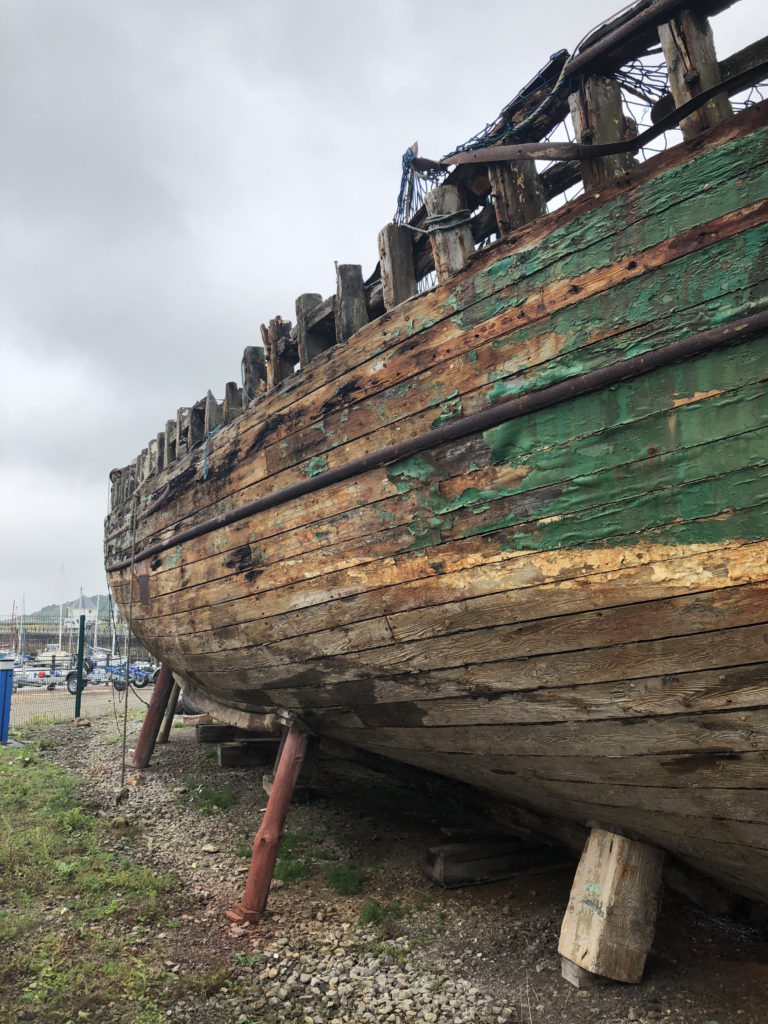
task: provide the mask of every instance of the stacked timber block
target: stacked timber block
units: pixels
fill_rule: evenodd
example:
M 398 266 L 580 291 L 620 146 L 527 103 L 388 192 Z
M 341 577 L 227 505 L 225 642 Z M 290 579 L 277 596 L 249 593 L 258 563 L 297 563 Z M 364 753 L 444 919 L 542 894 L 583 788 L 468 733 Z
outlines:
M 225 724 L 211 722 L 196 724 L 197 742 L 217 744 L 217 759 L 220 767 L 245 767 L 273 765 L 280 747 L 279 737 L 267 736 Z
M 448 888 L 499 881 L 516 875 L 542 872 L 561 866 L 571 860 L 560 852 L 543 844 L 504 838 L 450 843 L 428 848 L 425 869 L 427 876 L 438 885 Z

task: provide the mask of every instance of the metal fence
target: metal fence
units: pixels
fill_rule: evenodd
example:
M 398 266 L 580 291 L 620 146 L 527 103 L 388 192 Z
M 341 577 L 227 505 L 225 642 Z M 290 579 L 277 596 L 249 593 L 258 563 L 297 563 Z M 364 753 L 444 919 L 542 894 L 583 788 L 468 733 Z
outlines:
M 44 616 L 0 617 L 0 653 L 14 661 L 9 723 L 11 729 L 41 721 L 50 723 L 74 718 L 77 687 L 77 657 L 79 622 Z M 122 714 L 124 702 L 127 698 L 130 707 L 140 709 L 149 699 L 158 666 L 122 623 L 92 622 L 86 628 L 80 713 L 82 717 L 96 717 L 111 713 Z M 100 635 L 109 646 L 97 646 Z

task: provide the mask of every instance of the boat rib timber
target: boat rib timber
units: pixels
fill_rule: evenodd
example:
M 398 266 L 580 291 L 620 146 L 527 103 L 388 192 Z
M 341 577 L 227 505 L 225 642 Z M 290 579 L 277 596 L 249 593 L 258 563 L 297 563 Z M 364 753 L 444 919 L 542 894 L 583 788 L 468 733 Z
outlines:
M 106 523 L 106 556 L 113 593 L 139 639 L 179 677 L 191 698 L 223 720 L 241 724 L 249 714 L 286 709 L 317 734 L 472 784 L 561 824 L 595 825 L 656 844 L 741 894 L 768 900 L 768 260 L 768 110 L 759 103 L 479 249 L 458 273 L 373 319 L 253 400 L 230 422 L 194 440 L 188 418 L 166 465 L 156 451 L 113 475 L 113 509 Z

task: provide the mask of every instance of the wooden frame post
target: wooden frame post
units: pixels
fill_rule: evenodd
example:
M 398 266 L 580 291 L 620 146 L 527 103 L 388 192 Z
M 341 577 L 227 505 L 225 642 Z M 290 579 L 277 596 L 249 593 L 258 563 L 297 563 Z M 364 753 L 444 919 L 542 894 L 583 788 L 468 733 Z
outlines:
M 266 390 L 267 382 L 267 373 L 265 352 L 263 348 L 258 346 L 247 346 L 244 351 L 241 363 L 241 369 L 245 399 L 248 403 Z
M 270 390 L 293 373 L 295 363 L 298 359 L 296 350 L 290 339 L 291 323 L 278 316 L 269 320 L 269 326 L 261 325 L 261 331 L 264 344 L 267 379 L 267 389 Z
M 336 343 L 345 342 L 368 322 L 368 315 L 362 271 L 361 265 L 345 264 L 337 264 L 336 269 L 337 286 L 335 302 Z
M 273 785 L 269 797 L 265 814 L 255 839 L 250 867 L 242 900 L 226 912 L 228 919 L 238 922 L 255 922 L 260 920 L 265 910 L 284 825 L 294 787 L 302 766 L 307 744 L 307 736 L 293 723 L 285 736 Z
M 628 125 L 622 110 L 622 98 L 620 85 L 616 80 L 593 75 L 581 80 L 578 89 L 569 96 L 569 105 L 576 139 L 579 143 L 596 145 L 624 141 L 628 135 Z M 585 189 L 589 190 L 598 187 L 629 169 L 635 162 L 631 154 L 619 154 L 581 161 L 580 166 Z
M 685 9 L 677 12 L 670 21 L 659 26 L 658 32 L 668 70 L 670 89 L 677 108 L 702 92 L 718 84 L 721 79 L 711 28 L 707 19 L 691 10 Z M 688 140 L 732 116 L 732 108 L 727 96 L 723 92 L 713 97 L 701 107 L 679 123 L 684 139 Z
M 378 234 L 378 246 L 383 298 L 385 310 L 390 310 L 418 293 L 418 287 L 414 269 L 413 234 L 406 226 L 389 223 Z
M 601 829 L 592 829 L 584 848 L 575 876 L 566 912 L 562 924 L 558 950 L 563 958 L 563 977 L 578 987 L 595 980 L 596 975 L 634 984 L 641 979 L 647 954 L 652 943 L 659 900 L 664 853 L 656 848 Z
M 463 269 L 474 252 L 474 243 L 469 223 L 469 213 L 464 209 L 458 189 L 452 185 L 441 185 L 425 195 L 425 204 L 429 218 L 430 237 L 438 282 L 442 283 Z
M 499 234 L 503 236 L 546 213 L 546 201 L 540 178 L 536 170 L 534 161 L 520 161 L 511 163 L 489 163 L 488 170 Z
M 335 338 L 330 336 L 326 333 L 313 329 L 310 325 L 312 313 L 323 304 L 322 296 L 318 293 L 303 293 L 297 297 L 295 304 L 297 331 L 298 354 L 300 365 L 305 366 L 323 352 L 335 344 Z

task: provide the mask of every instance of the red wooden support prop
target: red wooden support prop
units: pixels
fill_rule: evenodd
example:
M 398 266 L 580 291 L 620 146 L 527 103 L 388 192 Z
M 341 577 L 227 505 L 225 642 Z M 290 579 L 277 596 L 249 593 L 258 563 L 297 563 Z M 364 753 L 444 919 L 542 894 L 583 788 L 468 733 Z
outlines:
M 297 778 L 301 769 L 307 745 L 307 735 L 292 724 L 286 736 L 264 817 L 254 841 L 253 852 L 243 899 L 226 912 L 228 919 L 238 922 L 257 922 L 262 916 L 265 909 L 284 824 Z
M 149 764 L 167 705 L 169 700 L 173 685 L 173 677 L 169 668 L 163 663 L 158 677 L 139 736 L 132 759 L 128 766 L 140 769 L 146 768 Z

